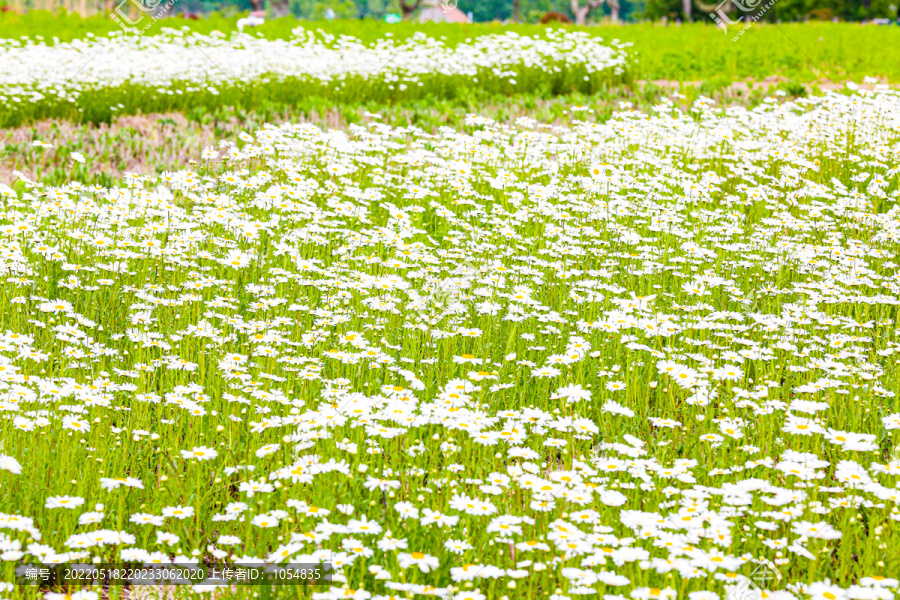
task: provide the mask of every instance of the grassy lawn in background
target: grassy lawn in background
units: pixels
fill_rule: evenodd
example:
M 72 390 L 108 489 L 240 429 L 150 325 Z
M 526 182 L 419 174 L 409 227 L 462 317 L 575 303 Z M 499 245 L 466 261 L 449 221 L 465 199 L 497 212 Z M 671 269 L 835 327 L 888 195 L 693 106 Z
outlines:
M 818 23 L 754 24 L 736 41 L 732 41 L 739 29 L 733 26 L 727 35 L 712 25 L 704 22 L 685 26 L 650 24 L 580 27 L 569 25 L 568 29 L 583 29 L 607 40 L 617 39 L 635 44 L 632 51 L 637 60 L 634 68 L 637 79 L 685 81 L 762 79 L 773 75 L 805 83 L 827 77 L 835 81 L 860 80 L 867 76 L 883 78 L 891 82 L 900 81 L 900 28 L 892 26 L 863 25 L 851 23 Z M 448 46 L 485 34 L 509 31 L 528 36 L 540 35 L 546 28 L 540 25 L 502 25 L 498 23 L 477 23 L 468 25 L 403 23 L 392 25 L 372 20 L 305 21 L 284 18 L 268 21 L 262 26 L 246 31 L 272 39 L 287 39 L 298 26 L 337 36 L 352 36 L 366 43 L 373 43 L 390 35 L 396 40 L 404 40 L 419 32 L 444 40 Z M 39 11 L 23 15 L 0 13 L 0 31 L 4 38 L 31 37 L 49 44 L 85 38 L 89 33 L 99 36 L 120 33 L 118 26 L 107 16 L 84 18 L 74 14 L 54 14 Z M 203 34 L 219 31 L 228 34 L 236 32 L 237 17 L 225 18 L 216 15 L 200 20 L 177 18 L 158 20 L 144 35 L 160 33 L 163 27 L 184 28 Z

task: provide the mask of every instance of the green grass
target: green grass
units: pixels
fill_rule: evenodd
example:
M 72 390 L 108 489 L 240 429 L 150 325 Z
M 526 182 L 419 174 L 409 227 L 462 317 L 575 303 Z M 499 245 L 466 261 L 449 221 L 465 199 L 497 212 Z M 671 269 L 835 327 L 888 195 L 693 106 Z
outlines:
M 0 421 L 0 442 L 23 472 L 0 469 L 0 513 L 32 518 L 44 545 L 60 553 L 72 534 L 106 529 L 130 531 L 134 544 L 88 547 L 78 559 L 116 562 L 123 546 L 186 556 L 233 551 L 217 540 L 237 535 L 234 556 L 307 555 L 319 548 L 351 554 L 340 568 L 350 588 L 390 594 L 375 565 L 395 583 L 478 590 L 488 598 L 575 595 L 579 587 L 564 569 L 615 572 L 629 583 L 588 583 L 597 594 L 625 594 L 644 588 L 729 593 L 725 584 L 765 563 L 780 574 L 767 588 L 828 580 L 844 589 L 866 578 L 897 574 L 896 500 L 880 498 L 900 482 L 896 430 L 882 420 L 900 411 L 895 246 L 899 174 L 883 150 L 899 141 L 895 97 L 856 98 L 860 115 L 844 97 L 810 100 L 827 118 L 814 119 L 803 105 L 771 105 L 760 111 L 661 111 L 666 119 L 619 113 L 602 125 L 573 123 L 550 137 L 540 124 L 499 127 L 488 120 L 437 133 L 369 127 L 347 134 L 283 126 L 240 138 L 232 158 L 85 191 L 90 163 L 1 189 L 5 210 L 0 229 L 9 265 L 0 288 L 0 349 L 9 384 Z M 306 543 L 322 519 L 345 525 L 365 514 L 385 531 L 337 533 Z M 442 527 L 401 518 L 400 501 L 460 518 Z M 453 570 L 471 563 L 525 573 L 455 582 Z M 698 576 L 689 578 L 615 548 L 638 548 L 654 558 L 689 561 Z M 133 524 L 131 518 L 191 506 L 195 516 L 154 526 Z M 561 528 L 594 536 L 590 551 L 571 552 L 553 540 Z M 224 597 L 310 597 L 310 588 L 244 589 Z M 811 474 L 791 463 L 790 452 L 806 452 L 823 461 Z M 36 554 L 34 531 L 1 529 L 4 534 Z M 101 478 L 140 478 L 143 488 L 101 489 Z M 439 559 L 431 572 L 402 564 L 415 552 Z M 212 520 L 232 502 L 247 503 L 245 519 Z M 821 432 L 787 429 L 796 417 L 821 417 Z M 57 494 L 85 500 L 77 511 L 45 506 Z M 498 509 L 491 515 L 469 514 L 459 493 Z M 217 451 L 212 461 L 184 458 L 181 453 L 203 445 Z M 389 532 L 409 543 L 400 552 L 376 546 Z M 509 530 L 488 525 L 501 515 L 530 519 Z M 571 400 L 557 393 L 567 385 L 590 391 L 590 399 Z M 78 517 L 99 505 L 103 522 L 79 525 Z M 803 521 L 841 536 L 797 534 Z M 250 480 L 280 483 L 273 490 L 248 494 Z M 817 556 L 806 559 L 779 545 L 782 537 Z M 287 466 L 305 481 L 268 478 Z M 469 543 L 458 556 L 443 546 L 449 538 Z M 721 554 L 734 563 L 716 570 L 705 557 Z M 863 473 L 882 487 L 859 487 L 851 475 Z M 369 477 L 397 483 L 382 490 L 366 488 Z M 633 411 L 633 417 L 607 411 L 607 400 Z M 630 521 L 624 511 L 646 512 L 644 527 Z M 481 487 L 505 474 L 512 478 L 494 491 Z M 859 433 L 873 438 L 855 447 L 841 445 Z M 552 550 L 514 548 L 529 541 L 547 543 Z M 336 470 L 309 468 L 332 459 L 344 466 Z M 276 519 L 274 528 L 253 524 L 253 517 Z M 179 537 L 170 544 L 156 539 L 158 531 Z M 294 501 L 321 508 L 307 515 Z M 0 571 L 11 582 L 11 560 Z
M 219 561 L 247 555 L 335 553 L 348 588 L 389 596 L 429 585 L 488 600 L 582 596 L 572 568 L 608 577 L 585 584 L 596 593 L 646 599 L 711 590 L 723 600 L 762 563 L 779 574 L 764 586 L 804 599 L 842 597 L 830 587 L 806 595 L 791 585 L 869 586 L 899 573 L 900 429 L 900 352 L 898 260 L 900 101 L 896 95 L 825 95 L 800 84 L 817 79 L 810 58 L 835 79 L 896 75 L 895 28 L 812 24 L 752 27 L 737 43 L 708 26 L 592 28 L 600 36 L 634 42 L 636 62 L 622 75 L 521 71 L 516 88 L 485 73 L 478 87 L 462 78 L 430 77 L 407 91 L 350 80 L 347 89 L 301 88 L 303 81 L 272 82 L 150 99 L 144 88 L 87 89 L 75 107 L 0 115 L 6 125 L 57 116 L 63 122 L 22 127 L 4 147 L 0 167 L 27 171 L 0 185 L 0 551 L 0 582 L 12 582 L 14 562 L 78 549 L 72 536 L 105 529 L 131 533 L 135 542 L 88 547 L 71 560 L 120 562 L 123 547 Z M 34 14 L 0 17 L 4 35 L 33 35 L 38 27 L 76 38 L 109 22 Z M 346 22 L 321 26 L 371 42 L 392 31 L 403 40 L 418 27 Z M 223 593 L 221 598 L 307 598 L 325 588 L 256 588 Z M 184 112 L 184 124 L 167 116 L 143 133 L 117 116 L 151 111 Z M 460 519 L 444 526 L 402 519 L 400 501 Z M 425 28 L 452 44 L 499 29 L 481 26 Z M 194 516 L 141 525 L 131 519 L 185 506 Z M 672 91 L 637 79 L 702 81 L 671 102 Z M 460 581 L 455 568 L 503 568 L 499 576 Z M 729 84 L 775 75 L 788 81 L 755 85 L 739 95 Z M 439 560 L 432 571 L 403 565 L 418 552 Z M 143 486 L 103 489 L 103 478 L 138 478 Z M 296 22 L 280 20 L 257 31 L 284 37 Z M 59 494 L 83 499 L 76 511 L 47 504 Z M 374 535 L 350 523 L 364 514 L 384 530 Z M 247 504 L 242 518 L 218 518 L 236 501 Z M 15 600 L 36 597 L 33 587 L 0 591 Z M 126 591 L 93 589 L 104 600 L 126 600 Z M 217 451 L 209 462 L 190 457 L 200 445 Z M 705 107 L 701 94 L 732 104 L 727 110 Z M 564 533 L 584 538 L 589 549 L 554 539 Z M 330 523 L 355 528 L 322 533 L 324 510 Z M 471 513 L 484 500 L 497 508 L 491 516 Z M 139 157 L 145 176 L 121 175 Z M 307 119 L 339 129 L 283 125 Z M 190 26 L 228 29 L 221 18 Z M 104 513 L 98 523 L 79 523 L 86 512 Z M 451 538 L 465 543 L 457 555 L 443 545 Z M 83 122 L 114 122 L 113 129 L 79 126 Z M 389 549 L 390 536 L 408 542 L 404 550 Z M 253 492 L 251 480 L 279 485 Z M 179 587 L 178 600 L 198 595 Z
M 0 128 L 51 118 L 90 123 L 107 123 L 119 115 L 175 111 L 191 115 L 207 115 L 225 107 L 243 110 L 311 111 L 323 103 L 352 114 L 365 105 L 384 104 L 402 107 L 415 102 L 430 104 L 450 103 L 456 107 L 498 102 L 514 94 L 544 99 L 576 93 L 603 96 L 632 94 L 634 102 L 651 102 L 671 92 L 671 83 L 691 83 L 680 91 L 692 98 L 697 92 L 729 102 L 755 102 L 766 95 L 760 92 L 772 85 L 798 96 L 848 80 L 862 81 L 867 75 L 891 82 L 900 80 L 900 61 L 896 41 L 900 28 L 816 23 L 810 24 L 755 25 L 735 43 L 714 27 L 705 25 L 673 26 L 643 25 L 587 28 L 594 35 L 633 44 L 627 51 L 631 59 L 623 75 L 593 74 L 588 82 L 583 81 L 584 72 L 562 65 L 559 73 L 519 68 L 515 87 L 486 71 L 477 82 L 465 77 L 424 76 L 423 85 L 400 91 L 383 82 L 348 80 L 337 86 L 302 80 L 248 81 L 236 85 L 224 84 L 216 96 L 196 87 L 195 82 L 174 82 L 171 88 L 185 91 L 183 95 L 160 95 L 155 89 L 129 84 L 113 87 L 100 85 L 86 86 L 76 102 L 60 101 L 51 95 L 36 103 L 25 101 L 8 105 L 0 116 Z M 459 26 L 405 23 L 393 26 L 377 22 L 346 22 L 308 24 L 320 30 L 318 35 L 351 35 L 369 44 L 390 34 L 400 43 L 419 31 L 441 39 L 450 47 L 477 36 L 505 31 L 540 36 L 546 31 L 539 26 L 502 27 L 488 23 Z M 34 35 L 51 32 L 62 39 L 81 38 L 90 30 L 100 35 L 116 30 L 115 25 L 99 17 L 84 20 L 76 15 L 53 16 L 48 13 L 31 13 L 26 16 L 0 14 L 0 23 L 6 35 Z M 252 33 L 271 38 L 290 38 L 290 29 L 302 25 L 290 18 L 269 22 Z M 234 19 L 215 18 L 187 22 L 190 28 L 201 33 L 233 30 Z M 767 84 L 754 90 L 731 91 L 732 84 L 769 79 Z M 162 20 L 146 34 L 153 34 L 156 27 L 184 22 L 178 19 Z M 664 82 L 661 87 L 636 85 L 637 81 Z
M 755 24 L 736 42 L 731 41 L 738 28 L 734 26 L 728 35 L 701 19 L 699 23 L 687 26 L 644 24 L 617 26 L 566 27 L 570 29 L 583 29 L 608 40 L 616 39 L 633 43 L 638 63 L 635 68 L 636 78 L 654 80 L 695 81 L 722 78 L 732 81 L 779 76 L 804 83 L 826 77 L 841 82 L 849 79 L 859 81 L 865 76 L 882 77 L 892 82 L 900 81 L 900 27 L 840 23 L 816 23 Z M 370 44 L 390 34 L 397 40 L 404 40 L 419 31 L 433 37 L 444 38 L 449 46 L 488 33 L 511 31 L 524 35 L 540 35 L 545 27 L 538 25 L 502 25 L 495 23 L 479 23 L 466 25 L 402 23 L 394 25 L 372 20 L 362 21 L 304 22 L 286 18 L 267 21 L 264 25 L 246 31 L 272 39 L 288 39 L 293 29 L 299 26 L 322 31 L 335 36 L 348 35 Z M 84 38 L 88 32 L 100 35 L 121 31 L 111 19 L 100 15 L 88 18 L 35 11 L 26 15 L 0 13 L 0 30 L 6 38 L 42 36 L 47 43 Z M 177 18 L 160 20 L 148 30 L 148 34 L 159 33 L 162 27 L 185 27 L 205 35 L 214 31 L 235 32 L 237 17 L 227 18 L 214 15 L 206 19 L 192 20 Z
M 175 111 L 187 114 L 210 114 L 225 106 L 248 112 L 272 105 L 281 110 L 312 110 L 322 102 L 351 111 L 372 103 L 404 106 L 411 102 L 437 103 L 450 102 L 455 106 L 495 102 L 514 94 L 544 99 L 569 94 L 610 95 L 615 88 L 653 100 L 670 91 L 669 85 L 688 82 L 702 94 L 745 103 L 764 97 L 760 93 L 730 93 L 732 84 L 765 80 L 798 96 L 851 79 L 860 82 L 867 76 L 890 82 L 900 80 L 899 28 L 849 24 L 815 23 L 776 25 L 756 24 L 736 42 L 711 25 L 664 26 L 647 24 L 582 28 L 609 42 L 628 42 L 629 64 L 620 76 L 607 72 L 595 73 L 585 82 L 583 68 L 560 65 L 559 72 L 518 68 L 516 86 L 485 70 L 476 80 L 466 77 L 422 76 L 422 85 L 399 91 L 387 82 L 350 78 L 337 85 L 298 79 L 225 83 L 216 95 L 206 91 L 195 82 L 172 82 L 171 88 L 185 93 L 161 95 L 153 88 L 130 84 L 109 87 L 101 83 L 85 85 L 76 101 L 62 101 L 50 95 L 35 103 L 26 98 L 7 105 L 0 117 L 0 127 L 11 127 L 48 118 L 90 123 L 108 123 L 118 115 Z M 266 38 L 290 38 L 293 27 L 304 26 L 315 28 L 319 37 L 350 35 L 369 45 L 390 36 L 399 44 L 418 32 L 442 39 L 449 48 L 483 35 L 511 31 L 524 35 L 543 37 L 547 29 L 536 25 L 502 27 L 495 24 L 447 25 L 406 23 L 391 25 L 373 21 L 345 21 L 302 24 L 292 19 L 278 19 L 251 31 Z M 89 30 L 99 36 L 119 31 L 113 22 L 98 16 L 90 18 L 35 12 L 26 16 L 0 13 L 0 27 L 7 36 L 41 36 L 51 44 L 50 34 L 61 40 L 84 38 Z M 207 20 L 166 19 L 154 24 L 145 35 L 157 33 L 159 27 L 176 25 L 205 34 L 215 31 L 233 32 L 235 20 L 214 16 Z M 637 81 L 663 82 L 662 87 L 635 85 Z
M 265 110 L 274 106 L 276 110 L 295 109 L 310 111 L 324 105 L 335 107 L 358 107 L 365 104 L 400 107 L 416 103 L 427 105 L 450 102 L 454 106 L 474 105 L 519 95 L 542 99 L 568 94 L 590 95 L 628 83 L 628 74 L 617 75 L 611 71 L 588 73 L 583 67 L 568 68 L 563 64 L 560 72 L 547 72 L 541 69 L 520 68 L 515 70 L 515 83 L 497 77 L 488 69 L 481 71 L 476 81 L 464 76 L 425 75 L 420 77 L 421 86 L 411 85 L 404 90 L 396 89 L 395 85 L 382 79 L 371 80 L 360 77 L 347 77 L 338 85 L 294 77 L 250 81 L 217 86 L 215 94 L 198 86 L 193 82 L 176 82 L 166 89 L 184 93 L 160 94 L 157 86 L 150 87 L 130 84 L 111 87 L 102 86 L 88 87 L 82 90 L 76 102 L 60 101 L 51 97 L 37 103 L 22 102 L 0 115 L 0 127 L 13 127 L 43 119 L 59 119 L 90 123 L 110 123 L 116 116 L 168 112 L 181 112 L 194 119 L 201 120 L 225 106 L 245 111 Z
M 0 163 L 7 171 L 22 170 L 31 178 L 40 171 L 42 180 L 52 185 L 63 185 L 71 175 L 71 154 L 76 151 L 87 157 L 94 166 L 79 179 L 84 183 L 109 186 L 126 172 L 160 174 L 192 158 L 198 160 L 204 139 L 236 140 L 238 133 L 270 123 L 310 122 L 324 128 L 348 129 L 366 122 L 365 112 L 379 114 L 385 123 L 398 127 L 416 127 L 437 135 L 441 127 L 463 128 L 469 114 L 489 114 L 502 124 L 513 125 L 518 118 L 527 117 L 546 123 L 569 125 L 578 120 L 602 123 L 619 110 L 620 102 L 631 102 L 636 109 L 648 111 L 672 92 L 649 84 L 637 92 L 628 87 L 601 88 L 589 95 L 567 94 L 545 98 L 534 95 L 471 96 L 467 98 L 410 100 L 401 104 L 392 102 L 370 102 L 354 107 L 341 106 L 315 96 L 298 105 L 262 102 L 243 107 L 219 106 L 206 110 L 193 106 L 187 107 L 183 122 L 173 113 L 143 115 L 134 119 L 126 115 L 111 114 L 109 124 L 94 125 L 62 120 L 39 127 L 33 124 L 8 131 L 4 146 L 6 159 Z M 755 86 L 747 95 L 737 97 L 689 86 L 681 89 L 684 99 L 676 99 L 675 104 L 686 111 L 702 93 L 730 106 L 742 102 L 752 106 L 779 90 L 791 90 L 787 84 Z M 54 148 L 45 150 L 31 145 L 36 139 L 52 144 Z M 798 88 L 787 99 L 806 94 L 805 88 Z M 591 112 L 576 112 L 573 107 L 587 106 Z

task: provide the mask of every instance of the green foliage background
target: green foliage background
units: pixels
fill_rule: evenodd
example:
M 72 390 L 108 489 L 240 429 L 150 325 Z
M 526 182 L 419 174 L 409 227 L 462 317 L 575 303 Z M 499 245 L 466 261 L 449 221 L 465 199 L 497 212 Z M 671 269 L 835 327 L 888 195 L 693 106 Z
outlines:
M 778 0 L 759 19 L 771 22 L 807 20 L 833 20 L 856 21 L 877 18 L 893 18 L 897 16 L 897 5 L 900 0 Z M 401 14 L 400 0 L 289 0 L 289 8 L 294 17 L 305 20 L 323 20 L 329 7 L 333 10 L 337 19 L 368 19 L 383 20 L 387 14 Z M 671 20 L 685 20 L 683 0 L 619 0 L 620 6 L 619 18 L 624 21 L 657 20 L 664 18 Z M 508 21 L 513 19 L 514 0 L 456 0 L 459 9 L 472 16 L 475 22 Z M 178 12 L 185 13 L 220 14 L 224 16 L 231 16 L 252 10 L 251 0 L 177 0 Z M 546 12 L 555 11 L 573 17 L 570 0 L 519 0 L 519 22 L 536 23 Z M 709 0 L 708 4 L 698 0 L 692 0 L 692 20 L 706 21 L 707 16 L 719 4 L 719 0 Z M 0 6 L 24 7 L 30 11 L 48 7 L 48 0 L 0 0 Z M 600 21 L 610 17 L 610 6 L 603 6 L 591 12 L 590 21 Z M 113 0 L 91 0 L 100 12 L 107 12 L 102 4 Z M 268 7 L 273 0 L 265 0 Z M 408 5 L 416 0 L 407 0 Z

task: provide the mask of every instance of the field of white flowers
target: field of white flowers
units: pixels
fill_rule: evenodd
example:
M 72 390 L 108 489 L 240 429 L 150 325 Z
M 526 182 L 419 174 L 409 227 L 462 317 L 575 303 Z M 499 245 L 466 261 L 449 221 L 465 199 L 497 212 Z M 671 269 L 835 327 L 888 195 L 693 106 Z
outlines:
M 201 103 L 224 104 L 238 96 L 253 95 L 290 102 L 317 94 L 337 99 L 359 97 L 403 99 L 429 94 L 452 94 L 471 87 L 512 92 L 531 89 L 543 84 L 575 83 L 586 92 L 624 73 L 626 44 L 613 40 L 612 45 L 580 31 L 549 30 L 544 37 L 521 36 L 513 32 L 485 35 L 453 46 L 420 32 L 399 44 L 389 37 L 368 45 L 352 37 L 332 35 L 298 28 L 291 40 L 270 40 L 245 34 L 227 38 L 222 34 L 206 35 L 171 29 L 158 36 L 113 35 L 53 44 L 34 39 L 0 39 L 0 112 L 0 125 L 39 115 L 88 119 L 105 118 L 109 113 L 162 110 Z
M 891 600 L 900 576 L 900 400 L 898 153 L 900 149 L 900 94 L 881 85 L 873 91 L 848 89 L 794 102 L 775 95 L 756 108 L 722 108 L 702 98 L 686 110 L 666 101 L 645 114 L 624 103 L 609 121 L 550 126 L 525 117 L 507 125 L 474 113 L 460 130 L 389 127 L 376 115 L 347 130 L 324 130 L 308 124 L 274 124 L 203 150 L 202 161 L 156 176 L 132 175 L 110 188 L 70 181 L 56 187 L 24 176 L 1 186 L 0 261 L 0 598 L 145 598 L 121 587 L 47 591 L 17 583 L 16 566 L 26 563 L 331 563 L 335 572 L 329 585 L 267 588 L 180 586 L 162 597 L 357 599 L 432 597 L 461 600 L 601 597 L 605 600 Z

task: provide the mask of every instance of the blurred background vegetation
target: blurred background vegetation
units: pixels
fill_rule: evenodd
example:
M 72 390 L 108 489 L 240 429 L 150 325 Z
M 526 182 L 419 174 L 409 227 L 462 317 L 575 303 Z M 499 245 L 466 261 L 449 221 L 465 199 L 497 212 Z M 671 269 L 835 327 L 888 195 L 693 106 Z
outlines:
M 330 16 L 335 20 L 352 19 L 384 20 L 387 15 L 403 15 L 401 0 L 176 0 L 174 13 L 195 16 L 215 14 L 227 17 L 257 9 L 263 9 L 275 14 L 287 13 L 301 20 L 323 20 Z M 897 0 L 777 0 L 759 19 L 770 22 L 821 20 L 861 21 L 879 18 L 897 18 Z M 607 0 L 590 12 L 589 20 L 595 22 L 607 20 L 616 12 L 620 21 L 630 22 L 648 20 L 687 21 L 701 20 L 708 22 L 708 14 L 715 12 L 720 0 L 712 0 L 707 4 L 699 0 Z M 573 0 L 451 0 L 446 0 L 476 22 L 514 21 L 517 3 L 519 22 L 536 23 L 546 14 L 556 12 L 574 20 Z M 0 11 L 23 13 L 38 10 L 75 12 L 83 16 L 107 12 L 115 8 L 121 0 L 0 0 Z M 739 0 L 743 5 L 759 9 L 767 3 L 760 0 Z M 130 0 L 156 5 L 161 0 Z M 727 0 L 725 9 L 732 12 L 736 7 Z M 589 0 L 576 0 L 581 7 L 587 6 Z M 416 5 L 416 0 L 402 0 L 408 6 Z M 417 13 L 410 13 L 413 20 Z

